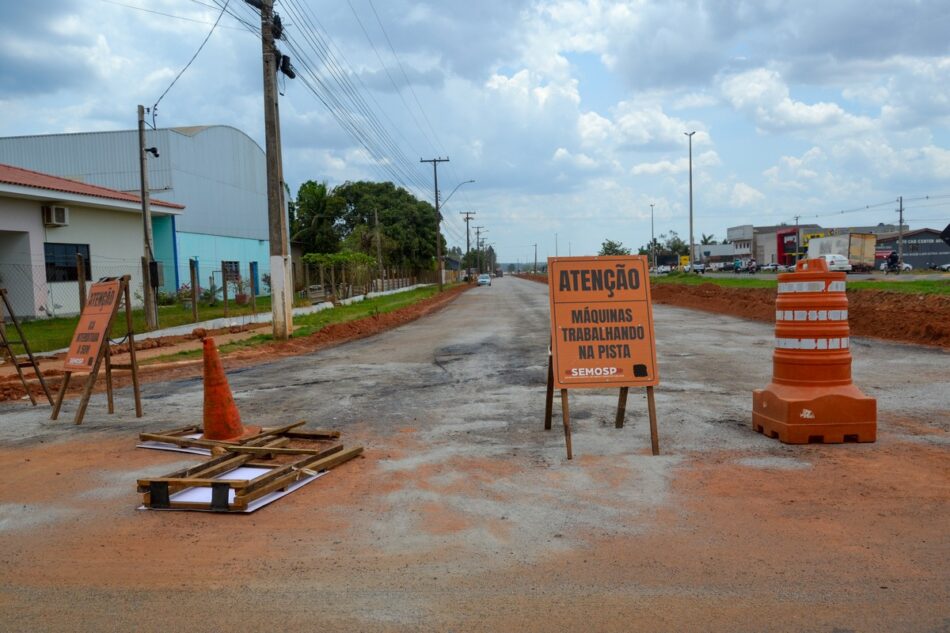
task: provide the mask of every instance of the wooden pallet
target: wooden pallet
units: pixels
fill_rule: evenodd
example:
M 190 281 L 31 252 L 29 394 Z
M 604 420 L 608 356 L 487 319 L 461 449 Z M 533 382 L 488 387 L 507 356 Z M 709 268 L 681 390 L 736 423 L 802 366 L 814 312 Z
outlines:
M 184 445 L 210 448 L 219 454 L 196 466 L 179 470 L 164 476 L 137 480 L 137 489 L 143 496 L 143 507 L 154 509 L 196 510 L 243 513 L 254 510 L 254 502 L 272 493 L 285 490 L 306 478 L 312 478 L 360 455 L 363 450 L 362 446 L 347 448 L 335 441 L 340 435 L 335 431 L 306 431 L 297 429 L 303 421 L 288 426 L 264 431 L 239 443 L 230 443 L 182 438 L 185 434 L 193 433 L 198 427 L 186 427 L 162 433 L 144 433 L 139 436 L 146 440 L 180 442 Z M 184 492 L 209 487 L 211 493 L 200 500 L 186 499 Z M 229 475 L 242 466 L 262 469 L 251 478 Z

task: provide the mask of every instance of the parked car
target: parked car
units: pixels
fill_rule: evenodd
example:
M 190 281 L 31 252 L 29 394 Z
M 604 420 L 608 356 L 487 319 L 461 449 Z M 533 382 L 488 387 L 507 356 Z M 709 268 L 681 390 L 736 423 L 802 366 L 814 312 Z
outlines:
M 695 262 L 691 265 L 687 265 L 684 270 L 687 272 L 695 272 L 699 274 L 702 274 L 706 272 L 706 265 L 700 262 Z
M 479 274 L 477 281 L 478 286 L 491 286 L 492 284 L 491 275 L 487 274 Z
M 825 254 L 820 256 L 827 262 L 829 271 L 835 271 L 852 272 L 852 266 L 846 257 L 838 254 Z
M 936 269 L 940 270 L 944 272 L 950 272 L 950 263 L 945 263 L 947 264 L 938 265 Z
M 671 266 L 667 265 L 659 265 L 657 268 L 657 273 L 662 274 L 671 272 Z
M 778 264 L 774 263 L 768 263 L 763 265 L 760 269 L 763 272 L 778 272 Z

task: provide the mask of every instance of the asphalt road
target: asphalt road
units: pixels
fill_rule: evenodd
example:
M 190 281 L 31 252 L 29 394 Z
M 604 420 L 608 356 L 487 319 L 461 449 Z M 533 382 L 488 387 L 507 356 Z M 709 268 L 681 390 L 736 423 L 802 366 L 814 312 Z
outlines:
M 65 630 L 604 631 L 938 631 L 950 626 L 948 435 L 950 424 L 950 359 L 942 350 L 853 339 L 855 383 L 879 402 L 879 440 L 876 444 L 791 447 L 751 431 L 751 390 L 765 386 L 771 373 L 772 328 L 764 324 L 662 306 L 655 307 L 660 384 L 657 391 L 661 457 L 650 456 L 645 397 L 632 390 L 626 428 L 613 429 L 616 392 L 572 391 L 575 460 L 567 462 L 557 416 L 552 431 L 543 431 L 548 315 L 547 288 L 540 284 L 507 277 L 467 292 L 445 310 L 387 333 L 320 352 L 235 371 L 228 377 L 245 422 L 275 427 L 297 419 L 342 430 L 346 444 L 364 443 L 366 455 L 250 517 L 137 512 L 134 479 L 176 469 L 185 458 L 131 448 L 137 432 L 197 422 L 202 388 L 196 380 L 145 385 L 145 419 L 135 420 L 127 392 L 119 395 L 117 416 L 105 415 L 104 396 L 94 396 L 84 425 L 47 421 L 48 409 L 0 405 L 0 467 L 39 469 L 32 476 L 61 482 L 28 459 L 62 463 L 103 445 L 107 459 L 87 461 L 68 470 L 69 484 L 28 495 L 13 476 L 0 484 L 0 602 L 5 630 Z

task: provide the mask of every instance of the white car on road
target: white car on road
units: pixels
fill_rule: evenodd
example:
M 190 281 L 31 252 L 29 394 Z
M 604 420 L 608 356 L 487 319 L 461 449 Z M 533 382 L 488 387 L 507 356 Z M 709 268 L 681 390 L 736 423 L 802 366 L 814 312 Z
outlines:
M 825 254 L 821 256 L 827 263 L 829 271 L 835 271 L 852 272 L 852 266 L 847 258 L 841 255 L 835 254 Z

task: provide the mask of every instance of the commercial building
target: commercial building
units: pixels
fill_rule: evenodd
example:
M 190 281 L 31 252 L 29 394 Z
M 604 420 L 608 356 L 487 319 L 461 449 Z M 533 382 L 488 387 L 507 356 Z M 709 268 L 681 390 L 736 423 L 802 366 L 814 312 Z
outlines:
M 260 279 L 269 272 L 269 245 L 265 154 L 259 145 L 243 132 L 228 126 L 213 125 L 156 129 L 146 131 L 146 147 L 155 147 L 159 156 L 147 153 L 148 175 L 151 195 L 185 207 L 184 214 L 154 214 L 155 258 L 164 265 L 165 291 L 171 292 L 189 280 L 189 259 L 197 259 L 201 284 L 207 286 L 212 275 L 216 275 L 216 285 L 220 285 L 222 260 L 236 267 L 246 280 L 250 262 L 260 263 L 252 281 L 260 292 L 267 292 Z M 0 162 L 138 196 L 140 189 L 138 132 L 134 130 L 10 137 L 0 138 Z
M 924 270 L 933 265 L 939 266 L 950 262 L 950 245 L 942 239 L 940 230 L 925 228 L 903 232 L 902 262 L 912 265 L 915 270 Z M 902 236 L 898 233 L 888 233 L 878 236 L 877 249 L 881 254 L 899 250 L 899 241 Z
M 77 313 L 79 309 L 78 279 L 80 274 L 88 281 L 127 274 L 132 276 L 132 288 L 141 288 L 142 280 L 141 258 L 144 250 L 144 234 L 140 198 L 135 195 L 0 163 L 0 286 L 7 288 L 14 312 L 23 317 L 52 316 Z M 184 209 L 183 205 L 160 200 L 152 200 L 153 223 L 157 226 L 171 226 Z M 172 251 L 172 232 L 157 232 L 154 238 L 156 249 Z M 85 272 L 77 267 L 77 253 L 85 260 Z

